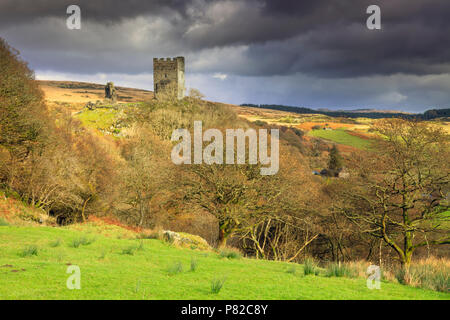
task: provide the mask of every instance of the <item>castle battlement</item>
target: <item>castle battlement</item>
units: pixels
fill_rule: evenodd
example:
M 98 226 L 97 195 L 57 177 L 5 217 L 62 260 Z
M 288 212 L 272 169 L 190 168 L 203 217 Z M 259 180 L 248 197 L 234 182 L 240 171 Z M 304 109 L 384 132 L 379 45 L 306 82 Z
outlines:
M 184 75 L 185 71 L 185 61 L 184 57 L 176 57 L 174 58 L 153 58 L 153 64 L 154 90 L 155 96 L 158 100 L 168 96 L 174 96 L 181 100 L 185 95 L 185 79 Z
M 172 58 L 168 57 L 169 58 L 153 58 L 153 61 L 156 62 L 173 62 L 180 61 L 184 62 L 184 57 L 176 57 Z

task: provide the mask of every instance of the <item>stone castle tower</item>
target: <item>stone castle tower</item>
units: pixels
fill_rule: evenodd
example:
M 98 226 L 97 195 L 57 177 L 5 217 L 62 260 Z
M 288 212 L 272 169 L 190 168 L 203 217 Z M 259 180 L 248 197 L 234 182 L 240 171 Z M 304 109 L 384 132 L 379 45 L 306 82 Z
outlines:
M 180 99 L 184 98 L 185 94 L 185 61 L 184 57 L 178 57 L 174 58 L 153 58 L 153 69 L 154 91 L 156 99 L 161 99 L 168 96 Z

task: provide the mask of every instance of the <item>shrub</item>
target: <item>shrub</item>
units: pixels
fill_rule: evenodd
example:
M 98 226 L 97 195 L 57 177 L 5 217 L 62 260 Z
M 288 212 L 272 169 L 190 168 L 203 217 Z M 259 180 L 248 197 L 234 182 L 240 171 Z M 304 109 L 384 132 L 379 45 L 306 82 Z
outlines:
M 225 277 L 220 279 L 218 278 L 213 279 L 211 283 L 211 292 L 214 294 L 218 294 L 221 290 L 226 280 L 226 278 Z
M 80 239 L 73 239 L 69 244 L 70 247 L 77 248 L 81 245 L 81 243 Z
M 87 237 L 82 237 L 81 240 L 81 244 L 84 245 L 89 245 L 93 243 L 94 241 L 95 243 L 95 239 L 91 238 L 92 239 L 85 238 Z
M 136 248 L 135 246 L 129 246 L 123 249 L 122 250 L 122 254 L 125 255 L 134 255 L 134 250 L 135 252 Z
M 59 238 L 55 240 L 51 242 L 50 242 L 49 246 L 52 247 L 56 247 L 60 246 L 61 242 L 61 238 L 60 240 Z
M 290 129 L 300 138 L 302 138 L 303 137 L 305 133 L 301 130 L 297 128 L 293 127 Z
M 448 265 L 444 263 L 440 264 L 432 259 L 428 259 L 411 265 L 409 269 L 399 268 L 395 270 L 395 277 L 400 284 L 408 285 L 444 292 L 450 292 L 450 287 L 449 270 Z
M 260 120 L 255 120 L 253 123 L 258 126 L 263 126 L 267 125 L 267 122 Z
M 34 222 L 40 223 L 40 218 L 34 212 L 28 211 L 22 208 L 20 212 L 16 215 L 21 219 L 25 221 Z
M 437 291 L 449 293 L 450 291 L 450 282 L 449 273 L 441 271 L 438 271 L 433 274 L 427 275 L 422 281 L 423 287 L 424 287 Z
M 35 255 L 36 257 L 38 254 L 38 250 L 37 246 L 33 245 L 28 245 L 30 246 L 27 246 L 21 251 L 20 256 L 24 257 L 31 256 Z
M 181 262 L 175 262 L 175 263 L 168 267 L 168 271 L 169 275 L 174 275 L 182 272 L 183 271 L 183 267 Z
M 347 265 L 342 263 L 329 263 L 327 267 L 326 272 L 326 276 L 329 277 L 345 277 L 352 278 L 356 277 L 356 273 L 354 269 Z
M 305 259 L 304 264 L 304 275 L 318 275 L 319 273 L 319 269 L 316 262 L 312 259 Z
M 161 237 L 161 232 L 157 230 L 146 230 L 138 234 L 137 238 L 140 239 L 160 239 Z
M 88 239 L 87 237 L 82 237 L 74 239 L 69 244 L 70 247 L 77 248 L 81 245 L 88 245 L 94 242 L 96 240 L 92 239 Z
M 191 261 L 190 267 L 190 271 L 194 272 L 195 271 L 196 271 L 198 265 L 198 261 L 194 258 L 192 258 Z
M 226 249 L 222 249 L 219 254 L 221 258 L 236 259 L 240 259 L 242 256 L 241 252 L 238 249 L 234 248 L 224 248 Z

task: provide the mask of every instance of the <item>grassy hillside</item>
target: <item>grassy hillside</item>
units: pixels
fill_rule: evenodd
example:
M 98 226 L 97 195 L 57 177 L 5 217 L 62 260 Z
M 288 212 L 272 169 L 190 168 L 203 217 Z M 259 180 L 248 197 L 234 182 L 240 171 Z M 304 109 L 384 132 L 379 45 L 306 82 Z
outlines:
M 318 137 L 338 143 L 358 148 L 359 149 L 369 149 L 371 145 L 371 141 L 367 139 L 364 139 L 354 135 L 351 135 L 347 130 L 343 129 L 337 129 L 335 130 L 312 130 L 307 133 L 311 136 Z
M 66 228 L 0 226 L 0 299 L 450 299 L 450 294 L 442 293 L 409 287 L 394 283 L 383 282 L 380 290 L 368 290 L 364 278 L 338 278 L 321 275 L 303 275 L 303 266 L 286 263 L 248 259 L 228 259 L 213 251 L 203 251 L 179 248 L 159 240 L 148 239 L 144 240 L 132 239 L 129 232 L 113 227 L 101 231 L 84 225 L 77 225 Z M 70 290 L 66 288 L 66 281 L 70 275 L 65 272 L 69 264 L 78 265 L 81 269 L 81 290 Z M 214 279 L 226 279 L 222 289 L 218 294 L 211 293 L 211 284 Z M 85 239 L 87 244 L 74 247 L 75 242 Z M 37 252 L 34 256 L 30 246 L 37 246 Z M 195 271 L 190 270 L 192 260 L 197 267 Z M 182 270 L 177 272 L 179 262 L 182 266 Z

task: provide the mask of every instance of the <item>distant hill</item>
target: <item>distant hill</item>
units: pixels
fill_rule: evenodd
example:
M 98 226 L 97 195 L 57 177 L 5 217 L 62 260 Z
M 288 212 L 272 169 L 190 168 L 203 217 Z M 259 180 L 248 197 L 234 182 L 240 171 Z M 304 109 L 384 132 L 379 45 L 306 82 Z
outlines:
M 39 80 L 38 84 L 45 94 L 46 100 L 52 102 L 84 103 L 90 102 L 94 102 L 97 100 L 103 100 L 105 96 L 105 92 L 104 90 L 105 84 L 99 84 L 82 82 L 68 81 L 49 81 Z M 118 102 L 128 103 L 133 102 L 147 101 L 153 98 L 153 94 L 151 91 L 139 89 L 122 87 L 120 86 L 115 86 L 118 97 Z
M 362 109 L 348 110 L 344 110 L 341 109 L 336 111 L 343 112 L 362 113 L 390 113 L 399 114 L 397 113 L 406 114 L 414 114 L 412 113 L 402 111 L 394 110 L 386 110 L 368 109 Z M 330 111 L 334 111 L 332 110 L 327 110 Z
M 426 111 L 422 116 L 426 120 L 438 118 L 450 118 L 450 108 L 446 108 L 448 109 L 434 109 Z
M 415 114 L 392 110 L 361 109 L 351 110 L 345 110 L 313 109 L 302 107 L 266 104 L 242 104 L 241 107 L 250 107 L 275 110 L 303 114 L 321 114 L 333 117 L 338 117 L 355 118 L 364 117 L 376 119 L 396 117 L 407 118 L 415 118 L 427 120 L 438 118 L 450 117 L 450 109 L 437 109 L 429 110 L 422 114 Z M 46 97 L 47 101 L 55 102 L 84 103 L 91 101 L 102 100 L 104 97 L 104 84 L 100 84 L 69 81 L 44 81 L 42 80 L 38 82 Z M 153 92 L 146 90 L 116 86 L 118 97 L 118 102 L 128 103 L 133 102 L 146 101 L 153 98 Z
M 241 104 L 241 106 L 248 107 L 277 110 L 302 114 L 321 114 L 333 117 L 340 117 L 355 118 L 364 117 L 376 119 L 385 118 L 414 118 L 428 120 L 445 117 L 450 117 L 450 108 L 446 109 L 437 109 L 429 110 L 421 114 L 415 114 L 403 112 L 388 110 L 361 109 L 353 110 L 336 110 L 336 111 L 325 109 L 319 109 L 315 110 L 310 108 L 290 106 L 265 104 Z

